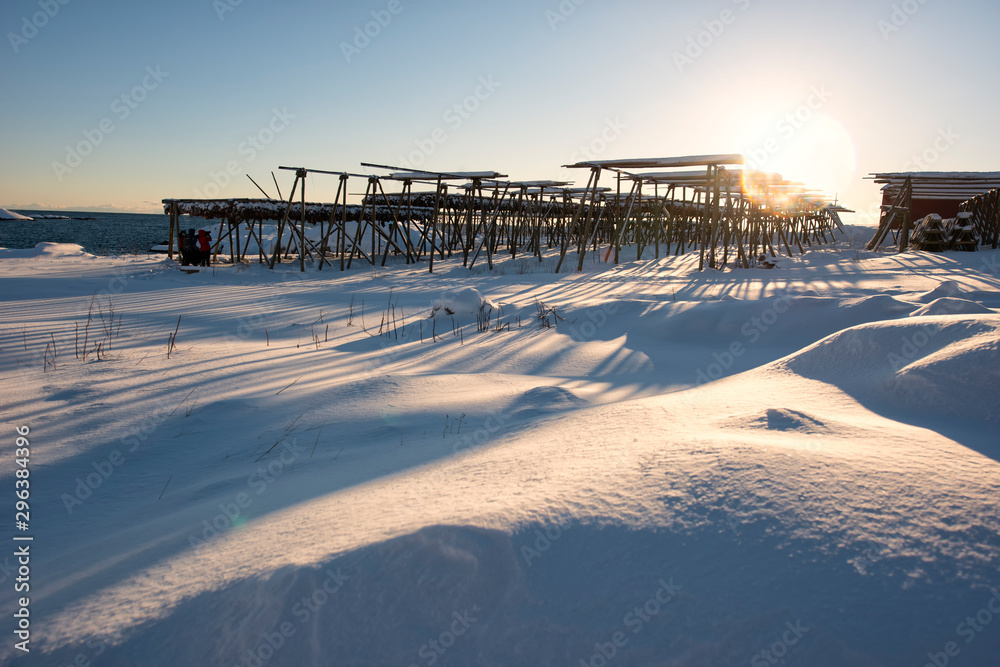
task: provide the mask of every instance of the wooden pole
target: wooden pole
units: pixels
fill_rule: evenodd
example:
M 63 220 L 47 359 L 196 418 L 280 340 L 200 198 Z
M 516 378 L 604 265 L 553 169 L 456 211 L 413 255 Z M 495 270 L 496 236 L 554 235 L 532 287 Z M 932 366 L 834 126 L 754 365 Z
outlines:
M 345 272 L 346 237 L 347 233 L 346 229 L 347 215 L 347 186 L 346 181 L 348 177 L 346 174 L 342 174 L 340 178 L 344 186 L 342 195 L 343 201 L 341 210 L 342 216 L 340 228 L 338 231 L 338 244 L 340 259 L 340 270 Z
M 301 186 L 301 206 L 299 236 L 300 272 L 305 272 L 305 255 L 306 251 L 305 240 L 305 226 L 306 222 L 305 218 L 306 208 L 306 170 L 302 169 L 301 174 L 302 185 Z
M 324 263 L 331 263 L 326 259 L 326 255 L 329 250 L 329 238 L 337 224 L 336 217 L 337 209 L 337 205 L 341 197 L 341 191 L 345 186 L 346 174 L 341 174 L 336 194 L 331 209 L 331 213 L 327 228 L 322 234 L 321 242 L 319 250 L 320 258 L 319 265 L 317 270 L 322 270 Z
M 911 219 L 910 211 L 911 207 L 912 191 L 912 185 L 910 177 L 907 177 L 904 187 L 905 195 L 905 209 L 902 214 L 901 229 L 899 239 L 898 252 L 903 252 L 908 249 Z
M 442 188 L 446 196 L 447 186 L 443 186 L 442 177 L 438 176 L 434 211 L 432 217 L 432 225 L 431 242 L 429 260 L 429 272 L 433 273 L 434 254 L 435 250 L 437 231 L 437 226 L 442 196 Z M 443 258 L 443 250 L 442 252 L 442 260 Z
M 281 249 L 281 241 L 284 229 L 284 225 L 287 223 L 290 213 L 299 179 L 296 177 L 287 205 L 286 210 L 283 217 L 279 223 L 277 231 L 276 245 L 270 259 L 269 268 L 273 270 L 275 263 L 280 261 Z
M 283 196 L 281 194 L 280 187 L 277 182 L 276 177 L 273 170 L 272 169 L 271 174 L 273 179 L 276 186 L 276 187 L 279 197 L 280 200 L 283 200 Z
M 583 193 L 579 204 L 575 209 L 573 216 L 564 231 L 560 249 L 560 257 L 555 272 L 559 273 L 562 264 L 567 253 L 570 240 L 570 236 L 574 227 L 578 224 L 583 211 L 591 184 L 596 180 L 595 177 L 599 170 L 597 167 L 592 167 L 591 174 L 589 175 L 587 185 Z
M 172 260 L 174 257 L 173 247 L 174 249 L 174 240 L 176 235 L 178 222 L 178 206 L 176 201 L 172 201 L 170 204 L 169 215 L 169 229 L 168 252 L 168 258 Z

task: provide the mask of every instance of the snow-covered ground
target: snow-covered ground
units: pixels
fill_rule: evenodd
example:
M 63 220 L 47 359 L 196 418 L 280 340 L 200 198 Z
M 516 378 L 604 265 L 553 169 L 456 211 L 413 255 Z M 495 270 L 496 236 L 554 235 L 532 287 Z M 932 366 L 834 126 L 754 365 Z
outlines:
M 553 260 L 504 259 L 493 272 L 444 260 L 428 275 L 426 264 L 298 272 L 298 265 L 212 267 L 187 275 L 166 259 L 96 259 L 69 245 L 0 252 L 0 346 L 4 523 L 8 535 L 30 534 L 30 655 L 20 654 L 9 631 L 0 658 L 31 665 L 805 665 L 995 665 L 1000 651 L 1000 315 L 1000 252 L 878 254 L 857 249 L 872 231 L 861 229 L 855 239 L 779 261 L 777 268 L 698 273 L 696 256 L 606 264 L 591 256 L 583 273 L 552 274 Z M 14 528 L 15 426 L 30 427 L 30 530 Z M 4 616 L 13 618 L 16 558 L 11 547 L 0 558 Z

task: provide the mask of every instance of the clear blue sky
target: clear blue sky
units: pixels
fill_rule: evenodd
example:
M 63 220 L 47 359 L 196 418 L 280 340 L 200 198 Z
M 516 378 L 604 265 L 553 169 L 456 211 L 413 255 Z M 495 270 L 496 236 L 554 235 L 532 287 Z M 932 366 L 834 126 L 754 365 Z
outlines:
M 842 0 L 838 2 L 755 0 L 608 2 L 602 0 L 494 3 L 398 1 L 332 2 L 249 0 L 183 0 L 167 3 L 6 0 L 0 13 L 3 105 L 0 206 L 157 211 L 162 197 L 257 196 L 247 172 L 273 194 L 270 172 L 280 165 L 359 171 L 363 161 L 446 170 L 497 170 L 517 179 L 587 177 L 560 165 L 591 156 L 602 159 L 744 152 L 765 169 L 804 179 L 850 206 L 866 210 L 879 198 L 875 186 L 861 178 L 872 170 L 998 170 L 1000 127 L 996 120 L 1000 66 L 1000 4 L 985 0 Z M 308 199 L 330 200 L 337 182 L 332 178 L 309 179 Z M 278 172 L 285 193 L 291 176 Z

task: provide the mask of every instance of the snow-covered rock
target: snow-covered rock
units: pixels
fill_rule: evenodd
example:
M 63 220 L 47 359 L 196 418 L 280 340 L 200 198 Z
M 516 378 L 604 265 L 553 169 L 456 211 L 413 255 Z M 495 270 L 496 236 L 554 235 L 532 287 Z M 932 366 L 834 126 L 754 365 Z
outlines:
M 0 220 L 16 220 L 29 221 L 33 220 L 33 218 L 16 213 L 11 211 L 7 209 L 0 208 Z
M 499 309 L 498 304 L 488 299 L 484 298 L 478 290 L 472 287 L 465 287 L 448 291 L 432 301 L 431 312 L 432 317 L 466 316 L 471 315 L 475 317 L 484 309 L 490 308 L 495 311 Z

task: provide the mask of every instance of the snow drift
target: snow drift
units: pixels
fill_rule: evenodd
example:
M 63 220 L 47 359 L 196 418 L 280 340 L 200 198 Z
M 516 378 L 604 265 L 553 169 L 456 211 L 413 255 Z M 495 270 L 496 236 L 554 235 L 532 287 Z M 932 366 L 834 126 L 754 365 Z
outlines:
M 986 268 L 1000 253 L 864 255 L 845 248 L 799 256 L 770 270 L 699 275 L 689 257 L 632 262 L 615 267 L 589 261 L 582 275 L 506 272 L 479 276 L 445 262 L 433 277 L 417 266 L 329 272 L 227 267 L 188 276 L 164 259 L 90 259 L 69 253 L 3 257 L 7 307 L 0 311 L 0 366 L 12 381 L 0 388 L 4 421 L 32 424 L 35 538 L 32 654 L 19 659 L 7 645 L 0 658 L 31 665 L 472 665 L 911 665 L 932 663 L 953 641 L 966 664 L 990 664 L 1000 648 L 997 622 L 968 624 L 999 604 L 1000 521 L 995 510 L 1000 477 L 995 400 L 1000 279 Z M 73 338 L 95 296 L 106 313 L 111 301 L 124 323 L 106 358 L 76 359 Z M 455 328 L 427 337 L 429 304 L 454 310 Z M 477 308 L 502 303 L 504 328 L 478 329 Z M 386 303 L 406 321 L 388 335 L 371 326 Z M 168 359 L 165 345 L 180 317 L 178 343 Z M 60 353 L 54 370 L 45 351 L 54 338 Z
M 993 420 L 1000 420 L 1000 407 L 993 397 L 996 387 L 1000 387 L 1000 318 L 987 309 L 989 317 L 936 316 L 898 322 L 877 322 L 851 328 L 833 335 L 782 361 L 779 365 L 803 376 L 836 385 L 854 396 L 869 402 L 883 402 L 914 410 L 923 415 L 933 414 Z

